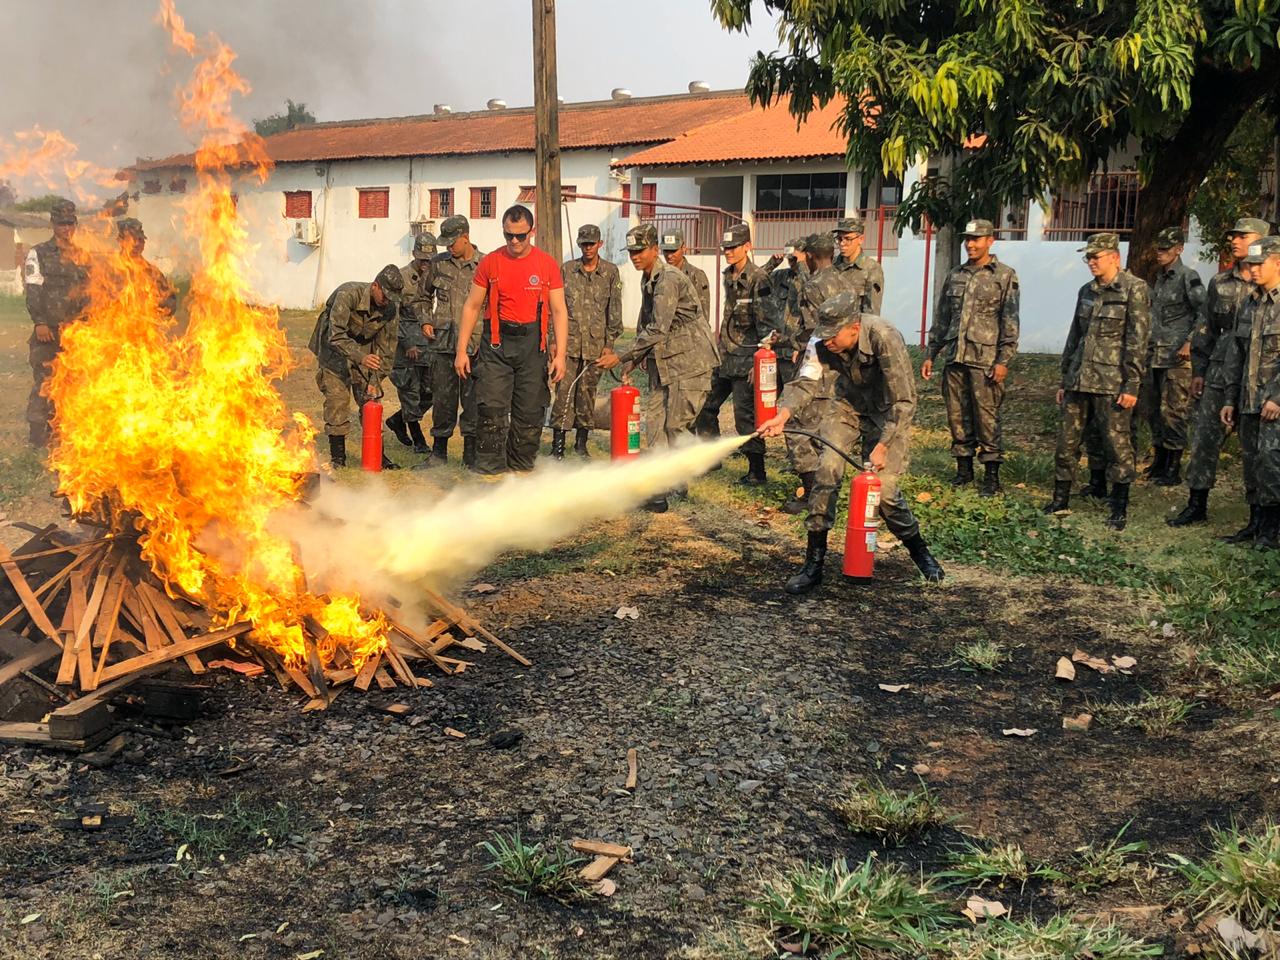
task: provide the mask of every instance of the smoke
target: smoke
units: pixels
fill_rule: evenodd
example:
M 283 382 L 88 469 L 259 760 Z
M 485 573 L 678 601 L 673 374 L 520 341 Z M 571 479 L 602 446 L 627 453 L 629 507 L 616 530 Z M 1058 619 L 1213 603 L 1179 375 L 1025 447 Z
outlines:
M 377 477 L 359 486 L 324 484 L 309 508 L 295 507 L 272 518 L 273 531 L 296 542 L 310 589 L 357 592 L 368 602 L 403 601 L 415 595 L 415 585 L 444 591 L 473 575 L 506 550 L 542 550 L 590 523 L 629 511 L 653 496 L 671 490 L 708 471 L 747 438 L 736 436 L 652 452 L 631 461 L 573 466 L 549 464 L 530 474 L 508 478 L 493 486 L 476 484 L 454 489 L 435 502 L 414 504 L 407 489 L 392 490 Z

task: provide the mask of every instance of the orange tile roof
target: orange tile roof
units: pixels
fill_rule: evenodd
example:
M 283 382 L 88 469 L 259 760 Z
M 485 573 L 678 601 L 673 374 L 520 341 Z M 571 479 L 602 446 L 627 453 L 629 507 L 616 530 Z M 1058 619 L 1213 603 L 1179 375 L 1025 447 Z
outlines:
M 412 156 L 441 156 L 533 151 L 534 145 L 533 108 L 514 108 L 505 110 L 317 124 L 266 137 L 267 154 L 277 163 L 329 161 Z M 669 141 L 688 130 L 751 111 L 750 101 L 741 90 L 562 105 L 559 116 L 561 149 L 604 148 Z M 191 153 L 135 163 L 130 173 L 193 164 Z

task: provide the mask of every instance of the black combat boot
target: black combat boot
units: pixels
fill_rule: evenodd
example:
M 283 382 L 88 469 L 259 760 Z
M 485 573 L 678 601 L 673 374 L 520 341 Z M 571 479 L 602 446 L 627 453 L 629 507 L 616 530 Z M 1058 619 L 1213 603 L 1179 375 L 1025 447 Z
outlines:
M 1124 530 L 1127 524 L 1127 512 L 1129 500 L 1130 484 L 1114 483 L 1110 503 L 1110 513 L 1104 523 L 1108 528 L 1118 531 Z
M 1153 447 L 1153 456 L 1151 462 L 1142 474 L 1144 479 L 1155 479 L 1162 476 L 1167 464 L 1168 454 L 1171 452 L 1160 446 Z
M 790 594 L 802 594 L 811 590 L 822 582 L 825 559 L 827 551 L 828 531 L 809 531 L 805 559 L 801 570 L 787 581 L 784 590 Z
M 346 452 L 346 436 L 341 436 L 329 435 L 330 457 L 331 466 L 335 468 L 345 467 L 347 465 Z
M 1216 538 L 1222 542 L 1232 544 L 1240 544 L 1253 541 L 1258 533 L 1262 514 L 1260 507 L 1254 504 L 1249 504 L 1249 518 L 1247 524 L 1242 528 L 1234 533 Z
M 412 441 L 413 452 L 417 454 L 427 454 L 429 449 L 422 431 L 420 422 L 416 421 L 410 422 L 406 420 L 405 424 L 410 437 Z
M 816 474 L 812 472 L 806 472 L 799 475 L 803 491 L 801 495 L 798 490 L 782 507 L 782 512 L 792 515 L 798 515 L 806 512 L 808 507 L 808 500 L 816 479 Z
M 475 466 L 476 452 L 476 439 L 474 435 L 469 436 L 464 436 L 463 460 L 463 464 L 467 469 L 471 469 Z M 447 439 L 443 441 L 447 448 Z M 440 444 L 440 439 L 437 439 L 437 444 Z
M 413 445 L 413 440 L 405 422 L 403 416 L 402 411 L 398 411 L 386 420 L 386 425 L 392 432 L 403 446 L 409 447 Z
M 383 453 L 381 466 L 383 470 L 396 470 L 401 469 L 401 465 L 390 459 L 384 451 Z
M 1280 550 L 1280 504 L 1260 507 L 1261 516 L 1259 522 L 1259 528 L 1254 541 L 1254 549 L 1261 551 L 1273 551 Z
M 589 430 L 578 428 L 575 433 L 574 451 L 576 455 L 584 459 L 591 459 L 587 446 L 589 435 Z
M 449 437 L 435 437 L 433 440 L 433 446 L 431 454 L 431 458 L 433 462 L 437 462 L 441 465 L 447 464 L 448 460 L 448 455 Z
M 553 431 L 553 438 L 551 448 L 551 454 L 554 459 L 559 460 L 563 460 L 565 456 L 566 442 L 566 431 L 557 429 Z
M 751 486 L 761 486 L 766 483 L 765 458 L 764 453 L 748 453 L 746 456 L 749 464 L 748 471 L 739 481 L 740 484 Z
M 669 507 L 667 496 L 664 494 L 650 498 L 642 504 L 642 509 L 648 512 L 655 513 L 664 513 L 668 511 Z
M 912 559 L 925 579 L 931 582 L 940 582 L 945 578 L 944 570 L 930 552 L 927 543 L 918 532 L 915 536 L 903 541 Z
M 1090 471 L 1090 480 L 1079 492 L 1080 496 L 1103 502 L 1108 499 L 1108 488 L 1106 478 L 1106 468 Z
M 1165 522 L 1172 527 L 1182 527 L 1197 523 L 1206 522 L 1208 518 L 1207 509 L 1209 490 L 1192 488 L 1189 492 L 1188 503 L 1180 513 Z
M 1166 462 L 1163 472 L 1154 478 L 1154 484 L 1163 487 L 1181 485 L 1181 462 L 1183 454 L 1183 450 L 1166 450 Z
M 971 456 L 956 458 L 956 473 L 952 479 L 951 484 L 957 487 L 966 485 L 974 481 L 974 458 Z
M 1051 501 L 1043 507 L 1043 513 L 1052 514 L 1067 510 L 1070 502 L 1071 481 L 1055 481 L 1053 495 Z
M 984 464 L 984 476 L 982 485 L 979 491 L 979 496 L 983 498 L 992 498 L 1002 493 L 1003 489 L 999 481 L 1000 462 L 990 461 Z

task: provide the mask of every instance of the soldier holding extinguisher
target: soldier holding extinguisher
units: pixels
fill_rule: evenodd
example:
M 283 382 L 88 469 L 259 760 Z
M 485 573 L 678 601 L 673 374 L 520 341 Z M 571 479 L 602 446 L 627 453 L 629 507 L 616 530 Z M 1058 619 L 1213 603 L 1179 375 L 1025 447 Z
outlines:
M 900 539 L 926 580 L 941 582 L 945 572 L 931 554 L 897 481 L 908 468 L 911 425 L 916 404 L 912 363 L 901 335 L 891 323 L 877 316 L 860 312 L 859 298 L 846 291 L 825 301 L 818 312 L 818 321 L 797 375 L 784 389 L 776 416 L 760 426 L 764 436 L 779 436 L 793 415 L 802 415 L 820 436 L 846 454 L 865 458 L 882 481 L 879 513 L 888 530 Z M 808 541 L 804 565 L 786 584 L 787 593 L 806 593 L 821 583 L 829 530 L 835 521 L 838 493 L 846 465 L 845 457 L 823 444 L 813 488 L 809 493 L 807 521 Z

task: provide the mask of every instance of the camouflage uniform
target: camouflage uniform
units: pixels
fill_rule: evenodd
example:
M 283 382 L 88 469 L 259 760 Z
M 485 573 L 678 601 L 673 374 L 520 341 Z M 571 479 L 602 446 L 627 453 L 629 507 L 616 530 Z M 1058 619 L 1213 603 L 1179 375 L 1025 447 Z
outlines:
M 986 464 L 1003 462 L 1000 415 L 1005 386 L 992 378 L 994 365 L 1009 366 L 1016 354 L 1020 327 L 1020 294 L 1016 271 L 992 257 L 980 268 L 965 263 L 950 272 L 938 301 L 928 339 L 927 359 L 942 362 L 942 390 L 952 441 L 951 455 L 958 459 L 967 458 L 971 469 L 974 456 Z
M 774 347 L 778 357 L 778 383 L 780 388 L 793 377 L 796 365 L 792 360 L 793 354 L 807 347 L 807 339 L 804 335 L 800 312 L 802 290 L 811 273 L 806 261 L 797 259 L 794 266 L 789 264 L 774 270 L 770 275 L 771 297 L 771 307 L 774 312 L 774 324 L 782 333 Z M 804 239 L 791 240 L 786 249 L 787 256 L 791 256 L 793 251 L 805 252 L 806 244 Z
M 705 316 L 709 323 L 713 316 L 711 308 L 709 282 L 706 273 L 689 261 L 687 254 L 682 260 L 678 268 L 693 284 Z M 665 230 L 660 239 L 660 250 L 663 254 L 686 247 L 682 230 Z
M 800 292 L 795 337 L 799 350 L 807 350 L 818 321 L 818 312 L 823 303 L 841 292 L 839 277 L 832 264 L 807 275 Z M 821 453 L 821 445 L 807 437 L 795 435 L 786 435 L 785 440 L 789 458 L 795 472 L 803 478 L 817 471 Z M 811 429 L 821 418 L 820 404 L 815 404 L 803 413 L 793 411 L 792 426 L 802 429 Z
M 476 425 L 475 378 L 460 379 L 455 370 L 456 332 L 460 323 L 464 304 L 473 286 L 473 277 L 483 254 L 475 249 L 469 259 L 454 258 L 447 249 L 433 258 L 435 311 L 434 318 L 434 337 L 431 341 L 431 384 L 433 399 L 431 437 L 447 442 L 459 425 L 459 408 L 461 404 L 461 432 L 464 438 L 474 438 Z M 440 244 L 447 246 L 464 233 L 469 233 L 469 225 L 464 217 L 457 215 L 441 223 Z M 467 352 L 474 362 L 484 323 L 479 321 L 473 330 Z M 487 311 L 487 297 L 480 313 L 483 319 Z
M 176 289 L 160 269 L 144 257 L 140 246 L 132 254 L 127 247 L 121 247 L 125 255 L 135 257 L 148 277 L 156 292 L 157 304 L 164 314 L 171 316 L 175 313 L 177 300 Z M 146 237 L 143 225 L 135 218 L 123 218 L 117 222 L 118 237 L 122 239 L 127 235 L 133 235 L 140 243 L 145 244 Z
M 52 340 L 46 343 L 38 340 L 33 330 L 28 342 L 33 381 L 26 412 L 32 443 L 41 446 L 48 442 L 54 411 L 52 401 L 41 393 L 50 368 L 60 349 L 61 328 L 76 319 L 87 306 L 85 254 L 71 242 L 62 245 L 55 237 L 34 246 L 27 253 L 24 269 L 24 283 L 27 308 L 34 326 L 44 325 L 50 329 Z M 76 223 L 75 205 L 64 200 L 51 211 L 51 222 L 56 226 Z
M 1179 259 L 1158 272 L 1151 289 L 1152 323 L 1146 371 L 1133 420 L 1132 436 L 1136 447 L 1137 425 L 1141 416 L 1148 418 L 1154 447 L 1180 454 L 1187 442 L 1187 423 L 1190 407 L 1191 360 L 1180 358 L 1179 353 L 1203 322 L 1206 292 L 1198 273 Z
M 580 258 L 564 262 L 561 269 L 569 318 L 565 376 L 557 386 L 551 418 L 552 429 L 563 431 L 570 429 L 589 430 L 593 428 L 596 393 L 602 370 L 594 363 L 607 350 L 611 350 L 622 331 L 622 285 L 618 267 L 600 258 L 592 271 L 586 270 Z M 572 411 L 569 407 L 569 391 L 573 390 Z M 599 229 L 595 227 L 594 242 L 599 242 Z
M 879 315 L 882 307 L 885 280 L 883 270 L 879 262 L 862 251 L 854 261 L 847 261 L 842 255 L 835 260 L 833 267 L 840 282 L 840 289 L 851 293 L 860 300 L 862 312 Z
M 417 241 L 429 238 L 429 243 L 415 242 L 415 259 L 400 269 L 404 285 L 400 303 L 398 339 L 393 368 L 390 377 L 400 401 L 402 423 L 418 424 L 432 406 L 430 341 L 423 330 L 423 325 L 433 323 L 435 295 L 433 262 L 435 238 L 429 234 L 422 234 Z M 427 256 L 417 256 L 419 246 Z M 418 351 L 413 359 L 408 355 L 411 350 Z
M 332 293 L 318 318 L 308 345 L 318 361 L 316 381 L 323 397 L 323 412 L 326 435 L 337 438 L 344 437 L 350 432 L 350 397 L 360 406 L 369 398 L 367 388 L 371 383 L 376 387 L 392 367 L 399 331 L 396 285 L 388 281 L 392 272 L 397 283 L 402 283 L 398 267 L 390 265 L 378 274 L 377 281 L 388 295 L 386 304 L 380 307 L 372 300 L 371 283 L 344 282 Z M 381 370 L 371 370 L 361 365 L 363 357 L 376 354 L 382 362 Z

